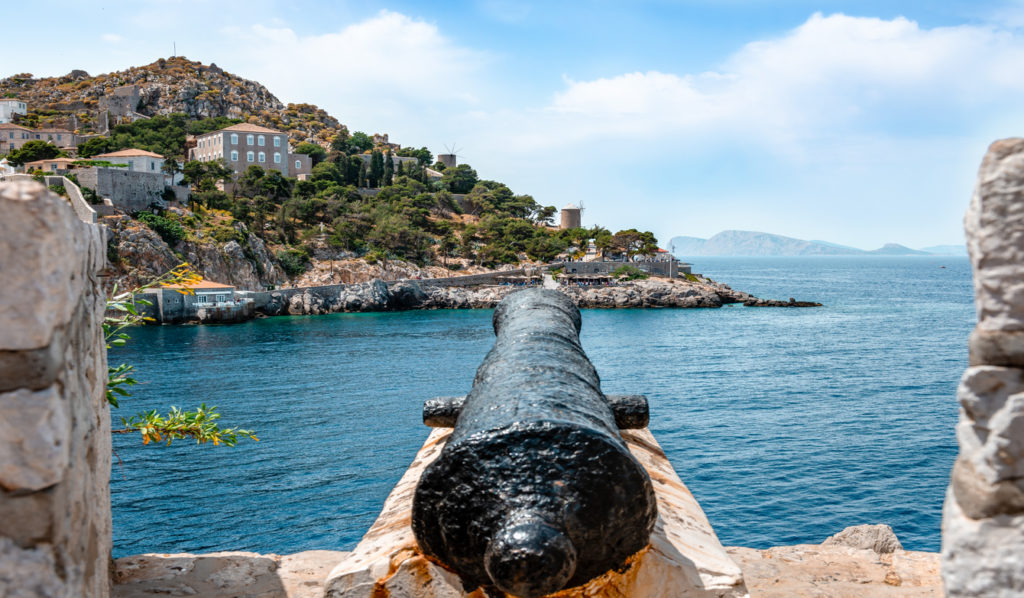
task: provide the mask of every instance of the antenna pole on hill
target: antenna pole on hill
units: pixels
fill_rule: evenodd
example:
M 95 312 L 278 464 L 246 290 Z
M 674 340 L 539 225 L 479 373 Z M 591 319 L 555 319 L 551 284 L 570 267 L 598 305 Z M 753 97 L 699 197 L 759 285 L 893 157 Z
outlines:
M 172 58 L 176 56 L 176 42 L 172 42 L 173 46 Z

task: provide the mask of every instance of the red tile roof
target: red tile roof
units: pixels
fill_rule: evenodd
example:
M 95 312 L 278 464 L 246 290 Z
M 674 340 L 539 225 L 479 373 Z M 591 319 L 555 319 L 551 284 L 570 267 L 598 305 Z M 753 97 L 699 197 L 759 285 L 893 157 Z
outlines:
M 234 289 L 234 285 L 227 285 L 206 280 L 202 280 L 198 282 L 190 284 L 164 284 L 162 288 L 173 289 L 191 289 L 195 290 L 200 289 Z
M 163 156 L 159 154 L 139 149 L 125 149 L 114 152 L 99 154 L 93 157 L 94 159 L 130 157 L 140 156 L 160 158 L 163 159 Z

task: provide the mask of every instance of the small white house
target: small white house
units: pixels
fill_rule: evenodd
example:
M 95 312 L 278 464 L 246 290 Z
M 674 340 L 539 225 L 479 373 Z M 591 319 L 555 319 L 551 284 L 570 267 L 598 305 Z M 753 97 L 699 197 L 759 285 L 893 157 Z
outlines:
M 27 104 L 24 102 L 15 98 L 0 98 L 0 123 L 7 123 L 11 121 L 15 114 L 26 115 L 27 113 Z
M 108 161 L 115 164 L 127 164 L 127 170 L 143 172 L 160 173 L 164 162 L 164 157 L 156 153 L 138 149 L 125 149 L 119 151 L 95 155 L 90 159 Z

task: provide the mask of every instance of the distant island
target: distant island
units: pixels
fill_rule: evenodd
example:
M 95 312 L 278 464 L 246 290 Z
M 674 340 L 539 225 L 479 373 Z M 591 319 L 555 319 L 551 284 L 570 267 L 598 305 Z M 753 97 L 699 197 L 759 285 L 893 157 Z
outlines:
M 967 256 L 966 245 L 938 245 L 917 250 L 895 243 L 888 243 L 879 249 L 868 250 L 817 240 L 805 240 L 768 233 L 752 231 L 728 230 L 719 233 L 708 239 L 686 236 L 675 236 L 669 241 L 674 254 L 681 257 L 704 256 L 797 256 L 862 255 L 901 256 L 922 255 Z

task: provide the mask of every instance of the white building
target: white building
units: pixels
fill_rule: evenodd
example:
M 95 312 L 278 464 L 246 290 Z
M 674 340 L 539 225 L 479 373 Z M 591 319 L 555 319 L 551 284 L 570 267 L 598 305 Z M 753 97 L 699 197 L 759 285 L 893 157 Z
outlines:
M 27 113 L 27 104 L 24 102 L 15 98 L 0 98 L 0 123 L 7 123 L 11 121 L 15 114 L 26 115 Z
M 127 164 L 127 170 L 156 173 L 162 173 L 161 169 L 164 162 L 164 157 L 156 153 L 138 149 L 127 149 L 119 151 L 95 155 L 90 159 L 95 160 L 107 161 L 116 164 Z

